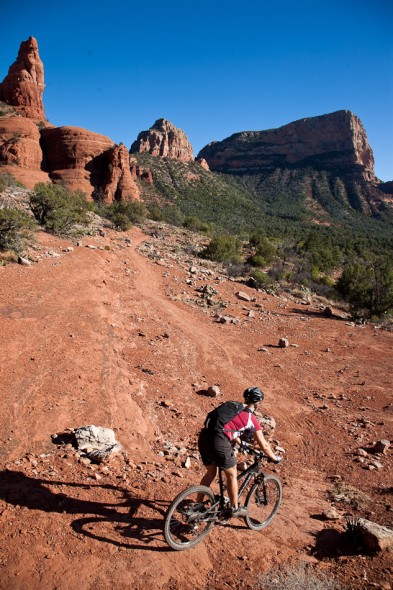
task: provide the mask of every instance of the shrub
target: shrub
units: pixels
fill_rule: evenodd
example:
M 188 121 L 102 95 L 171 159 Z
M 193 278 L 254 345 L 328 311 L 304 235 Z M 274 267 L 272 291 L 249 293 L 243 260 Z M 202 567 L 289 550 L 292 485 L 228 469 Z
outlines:
M 195 232 L 209 233 L 210 229 L 210 225 L 207 223 L 201 221 L 198 217 L 194 216 L 188 216 L 190 217 L 186 217 L 183 223 L 183 226 L 188 229 Z
M 18 187 L 25 188 L 23 184 L 15 179 L 9 172 L 0 174 L 0 193 L 4 191 L 7 187 L 15 186 Z
M 154 204 L 155 205 L 150 205 L 147 210 L 147 216 L 154 221 L 155 221 L 159 222 L 164 221 L 164 214 L 162 210 L 156 205 Z
M 239 262 L 240 241 L 236 236 L 228 235 L 220 235 L 214 237 L 206 247 L 202 250 L 201 255 L 204 258 L 219 262 L 229 262 L 234 261 Z
M 247 259 L 247 262 L 256 267 L 261 268 L 265 266 L 266 266 L 267 263 L 265 259 L 261 255 L 257 254 L 255 254 Z
M 32 235 L 35 225 L 32 219 L 27 214 L 22 211 L 10 208 L 0 209 L 0 250 L 13 250 L 19 253 L 23 252 L 26 247 L 32 242 Z
M 269 275 L 266 273 L 262 271 L 258 270 L 254 270 L 251 274 L 250 276 L 253 280 L 255 284 L 256 288 L 267 288 L 271 286 L 273 282 Z
M 355 315 L 367 317 L 378 317 L 393 309 L 393 264 L 388 257 L 383 257 L 367 263 L 356 262 L 349 265 L 345 268 L 341 276 L 337 282 L 337 289 L 349 302 Z
M 30 205 L 34 215 L 39 223 L 49 232 L 55 234 L 68 234 L 75 224 L 88 224 L 88 219 L 86 213 L 91 207 L 87 201 L 83 192 L 72 192 L 63 187 L 49 183 L 39 183 L 35 187 L 30 199 Z
M 100 214 L 111 221 L 120 231 L 126 231 L 135 223 L 140 223 L 145 219 L 147 212 L 146 208 L 143 203 L 135 200 L 129 201 L 116 201 L 104 208 L 100 209 Z
M 339 583 L 323 572 L 318 572 L 314 567 L 302 563 L 298 564 L 286 564 L 283 566 L 272 569 L 266 574 L 259 577 L 256 588 L 259 590 L 339 590 L 342 588 Z

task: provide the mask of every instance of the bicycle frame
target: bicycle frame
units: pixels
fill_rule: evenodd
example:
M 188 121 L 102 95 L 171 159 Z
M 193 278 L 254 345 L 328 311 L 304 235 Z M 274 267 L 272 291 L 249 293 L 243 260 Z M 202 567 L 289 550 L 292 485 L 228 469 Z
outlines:
M 237 481 L 240 482 L 243 478 L 244 480 L 238 489 L 238 500 L 254 475 L 254 479 L 258 475 L 263 477 L 263 474 L 260 469 L 261 465 L 261 457 L 257 456 L 253 464 L 249 466 L 246 470 L 240 473 L 237 477 Z M 224 503 L 225 501 L 224 493 L 226 489 L 226 485 L 224 483 L 223 473 L 223 469 L 219 467 L 219 480 L 220 496 L 219 500 L 220 504 L 220 509 L 224 509 L 225 507 Z

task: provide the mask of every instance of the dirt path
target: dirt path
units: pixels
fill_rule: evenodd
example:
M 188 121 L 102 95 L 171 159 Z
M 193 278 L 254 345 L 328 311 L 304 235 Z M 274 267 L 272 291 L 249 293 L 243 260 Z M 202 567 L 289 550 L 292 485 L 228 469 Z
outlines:
M 318 562 L 312 554 L 319 534 L 331 525 L 316 517 L 329 506 L 327 495 L 334 474 L 369 491 L 385 487 L 392 457 L 385 457 L 382 471 L 366 471 L 353 461 L 354 450 L 371 439 L 391 437 L 392 415 L 388 408 L 392 383 L 390 366 L 392 335 L 324 318 L 318 310 L 287 297 L 277 298 L 242 287 L 258 301 L 244 302 L 235 297 L 240 285 L 213 274 L 193 274 L 174 256 L 177 234 L 161 239 L 161 260 L 140 255 L 137 248 L 154 239 L 135 228 L 125 236 L 109 232 L 105 237 L 85 238 L 81 247 L 65 252 L 70 243 L 41 234 L 40 262 L 32 267 L 12 266 L 0 267 L 0 369 L 2 404 L 0 430 L 2 471 L 0 485 L 0 529 L 6 541 L 0 551 L 1 589 L 68 589 L 77 585 L 81 590 L 131 587 L 172 589 L 225 588 L 237 578 L 237 588 L 252 588 L 259 573 L 292 557 Z M 238 399 L 246 386 L 260 384 L 267 392 L 265 411 L 277 419 L 276 437 L 287 452 L 287 462 L 278 469 L 284 484 L 284 502 L 274 523 L 260 534 L 248 531 L 240 520 L 227 527 L 216 528 L 203 544 L 184 554 L 169 552 L 162 537 L 162 521 L 167 505 L 177 491 L 199 480 L 203 470 L 195 455 L 196 436 L 206 413 L 219 402 L 197 394 L 199 390 L 218 383 L 225 399 Z M 88 423 L 114 428 L 127 454 L 105 470 L 81 463 L 70 451 L 55 448 L 49 436 Z M 195 288 L 208 282 L 214 285 L 229 314 L 239 319 L 239 324 L 217 324 L 210 309 L 196 304 Z M 166 442 L 186 449 L 192 460 L 192 469 L 184 469 L 182 456 L 162 456 Z M 277 349 L 278 337 L 286 336 L 296 347 Z M 363 415 L 372 423 L 365 428 L 350 426 Z M 387 497 L 375 500 L 377 516 Z

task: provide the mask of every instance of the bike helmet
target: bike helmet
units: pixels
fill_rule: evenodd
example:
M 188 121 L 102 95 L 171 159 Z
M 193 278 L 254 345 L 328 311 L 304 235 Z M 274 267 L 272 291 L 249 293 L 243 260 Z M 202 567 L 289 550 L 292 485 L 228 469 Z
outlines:
M 243 396 L 246 403 L 256 403 L 262 401 L 264 398 L 264 394 L 260 388 L 258 387 L 249 387 L 244 391 Z

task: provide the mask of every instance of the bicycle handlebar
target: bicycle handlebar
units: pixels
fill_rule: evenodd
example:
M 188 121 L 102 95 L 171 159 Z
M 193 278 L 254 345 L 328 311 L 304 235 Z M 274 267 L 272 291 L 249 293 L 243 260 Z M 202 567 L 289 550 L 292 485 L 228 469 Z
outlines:
M 282 459 L 280 457 L 280 461 L 274 461 L 265 455 L 261 450 L 257 449 L 249 444 L 248 442 L 242 441 L 240 445 L 240 450 L 245 452 L 248 453 L 253 454 L 259 458 L 264 459 L 265 459 L 269 462 L 275 463 L 279 463 Z

